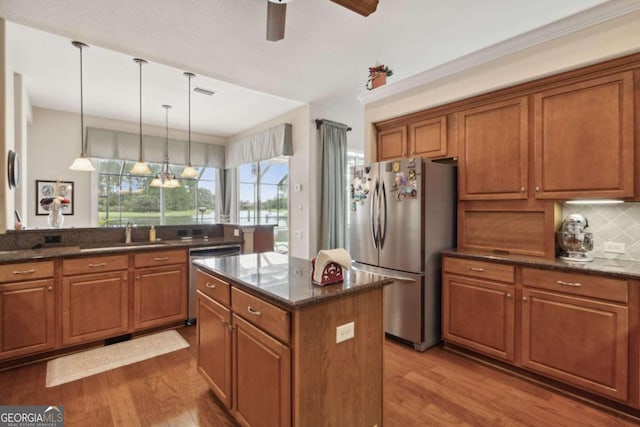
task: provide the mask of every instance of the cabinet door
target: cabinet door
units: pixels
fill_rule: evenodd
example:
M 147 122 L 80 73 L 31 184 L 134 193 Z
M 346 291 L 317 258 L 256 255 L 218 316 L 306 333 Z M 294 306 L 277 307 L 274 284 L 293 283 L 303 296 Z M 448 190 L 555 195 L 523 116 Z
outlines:
M 290 349 L 281 343 L 234 314 L 233 318 L 234 330 L 233 338 L 234 358 L 234 385 L 233 412 L 236 419 L 242 426 L 287 427 L 291 425 L 291 372 Z
M 134 328 L 138 329 L 161 325 L 176 321 L 185 320 L 187 316 L 187 291 L 186 268 L 183 264 L 164 267 L 154 267 L 136 270 L 136 276 L 134 294 Z
M 444 274 L 443 279 L 443 339 L 510 362 L 514 360 L 514 307 L 513 286 L 471 279 L 459 276 Z
M 560 199 L 580 197 L 633 197 L 634 152 L 633 93 L 633 72 L 626 72 L 601 78 L 547 90 L 534 96 L 535 112 L 535 173 L 536 197 L 544 199 Z
M 231 335 L 230 331 L 231 319 L 230 310 L 204 295 L 198 292 L 197 332 L 197 350 L 198 370 L 203 376 L 212 390 L 227 407 L 231 409 Z
M 125 333 L 129 330 L 128 315 L 128 294 L 127 271 L 65 277 L 63 281 L 62 312 L 62 339 L 64 345 L 92 341 Z
M 463 111 L 458 114 L 460 146 L 459 161 L 459 195 L 462 200 L 527 199 L 528 159 L 528 109 L 526 96 L 515 99 L 494 103 Z
M 404 157 L 408 156 L 407 149 L 407 126 L 401 126 L 395 128 L 379 131 L 377 137 L 377 160 L 380 161 Z
M 28 353 L 46 350 L 53 348 L 55 343 L 54 324 L 54 280 L 41 280 L 11 284 L 0 285 L 0 358 L 6 358 Z
M 447 155 L 447 116 L 429 119 L 409 124 L 409 133 L 410 157 L 414 156 L 426 158 L 433 158 L 442 157 Z
M 522 363 L 524 367 L 600 394 L 623 401 L 627 399 L 628 353 L 628 309 L 623 306 L 559 294 L 524 289 L 522 305 Z

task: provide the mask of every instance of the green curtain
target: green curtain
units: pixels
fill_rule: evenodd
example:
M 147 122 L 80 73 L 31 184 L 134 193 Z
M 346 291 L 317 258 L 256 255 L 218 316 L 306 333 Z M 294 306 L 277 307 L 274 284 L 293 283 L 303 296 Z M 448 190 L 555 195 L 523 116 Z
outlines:
M 347 214 L 346 182 L 347 154 L 347 126 L 325 120 L 319 126 L 320 138 L 321 162 L 321 213 L 320 238 L 321 249 L 345 248 L 347 243 L 346 228 Z

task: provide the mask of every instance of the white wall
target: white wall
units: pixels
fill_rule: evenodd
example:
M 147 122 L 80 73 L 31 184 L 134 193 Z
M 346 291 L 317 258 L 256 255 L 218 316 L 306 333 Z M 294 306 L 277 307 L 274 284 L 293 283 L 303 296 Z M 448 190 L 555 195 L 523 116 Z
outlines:
M 72 162 L 80 153 L 80 114 L 39 108 L 34 108 L 32 124 L 28 128 L 27 164 L 23 184 L 28 186 L 27 209 L 23 216 L 29 228 L 40 228 L 48 226 L 46 216 L 36 216 L 35 180 L 58 180 L 74 182 L 74 215 L 65 216 L 64 227 L 84 227 L 96 225 L 96 197 L 92 196 L 92 190 L 97 188 L 95 173 L 72 171 L 68 169 Z M 85 115 L 85 126 L 119 130 L 135 133 L 139 132 L 139 123 L 127 122 Z M 224 143 L 226 138 L 192 133 L 192 140 L 211 143 Z M 143 126 L 144 134 L 164 137 L 166 131 L 163 127 Z M 187 139 L 187 132 L 170 129 L 170 138 Z
M 7 169 L 7 157 L 9 150 L 14 150 L 15 146 L 14 139 L 13 86 L 13 71 L 10 48 L 7 42 L 6 31 L 6 21 L 0 18 L 0 104 L 2 108 L 0 112 L 0 152 L 1 156 L 0 161 L 0 233 L 4 233 L 9 228 L 13 228 L 14 224 L 13 216 L 13 212 L 15 208 L 14 195 L 15 189 L 10 190 L 8 186 Z
M 555 73 L 630 53 L 640 51 L 640 12 L 635 12 L 606 22 L 504 57 L 466 71 L 437 80 L 419 88 L 395 95 L 365 106 L 365 159 L 375 158 L 375 131 L 373 123 L 475 95 Z

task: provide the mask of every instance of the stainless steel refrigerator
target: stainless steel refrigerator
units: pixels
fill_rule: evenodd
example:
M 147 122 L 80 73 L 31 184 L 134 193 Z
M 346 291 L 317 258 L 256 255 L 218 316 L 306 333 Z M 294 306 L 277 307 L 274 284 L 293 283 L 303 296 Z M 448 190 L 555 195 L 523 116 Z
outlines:
M 385 287 L 385 332 L 412 344 L 416 350 L 422 351 L 440 342 L 440 310 L 441 250 L 456 247 L 456 166 L 417 159 L 400 159 L 400 160 L 368 164 L 351 168 L 350 210 L 350 252 L 356 268 L 374 272 L 395 278 L 394 283 Z

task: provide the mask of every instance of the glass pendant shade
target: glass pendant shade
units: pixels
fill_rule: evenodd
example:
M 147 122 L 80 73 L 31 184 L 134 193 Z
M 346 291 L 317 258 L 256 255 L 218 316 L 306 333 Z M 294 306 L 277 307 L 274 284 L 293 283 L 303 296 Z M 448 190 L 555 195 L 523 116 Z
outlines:
M 142 121 L 142 65 L 148 62 L 143 59 L 138 58 L 134 58 L 134 62 L 139 63 L 139 76 L 140 86 L 139 95 L 140 108 L 139 125 L 139 158 L 130 171 L 131 174 L 136 175 L 150 175 L 151 171 L 148 165 L 143 161 L 142 152 L 143 148 Z
M 81 153 L 79 157 L 75 159 L 69 169 L 77 171 L 89 171 L 87 172 L 95 171 L 95 168 L 89 159 L 85 157 L 84 142 L 84 125 L 83 118 L 84 120 L 83 107 L 83 72 L 82 49 L 89 46 L 79 41 L 72 41 L 72 45 L 79 49 L 80 55 L 80 106 L 81 144 Z
M 95 167 L 94 167 L 89 159 L 85 157 L 77 157 L 69 168 L 70 170 L 83 171 L 89 171 L 87 172 L 95 171 Z
M 139 161 L 135 163 L 130 171 L 131 174 L 138 175 L 150 175 L 151 171 L 149 167 L 146 163 L 142 161 Z
M 151 187 L 160 187 L 162 186 L 162 182 L 161 178 L 157 175 L 156 176 L 151 182 L 149 185 Z
M 181 177 L 186 178 L 197 178 L 199 174 L 197 170 L 190 165 L 186 167 L 185 167 L 182 173 L 181 172 Z

